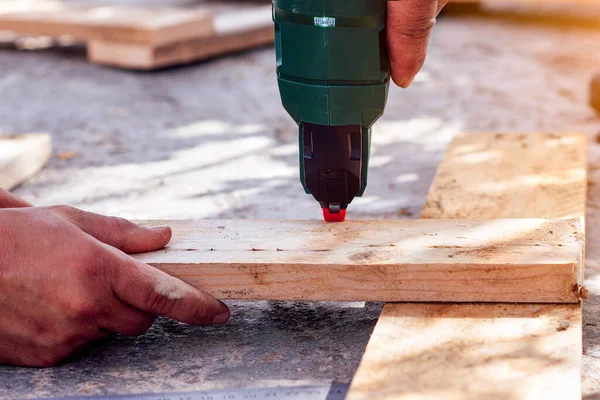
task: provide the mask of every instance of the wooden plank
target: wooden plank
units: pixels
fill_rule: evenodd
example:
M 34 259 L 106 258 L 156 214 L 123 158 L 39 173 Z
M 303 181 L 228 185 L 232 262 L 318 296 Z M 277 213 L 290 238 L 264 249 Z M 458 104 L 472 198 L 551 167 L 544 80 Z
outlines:
M 541 399 L 581 399 L 582 314 L 580 304 L 564 305 L 488 304 L 387 304 L 376 326 L 347 396 L 348 400 L 369 399 L 496 399 L 526 400 Z M 514 217 L 583 217 L 585 211 L 586 177 L 586 140 L 584 135 L 567 135 L 487 136 L 471 134 L 460 136 L 453 142 L 431 189 L 422 216 L 441 218 L 492 218 L 510 215 Z M 480 191 L 479 184 L 490 190 Z M 463 190 L 471 195 L 461 195 Z
M 0 29 L 28 35 L 70 36 L 76 39 L 85 41 L 94 40 L 111 40 L 155 46 L 165 45 L 185 40 L 214 35 L 213 13 L 206 10 L 143 8 L 136 8 L 121 6 L 107 6 L 85 7 L 53 2 L 15 0 L 0 3 Z
M 554 28 L 561 27 L 577 26 L 578 29 L 585 29 L 596 30 L 600 21 L 600 0 L 594 0 L 462 0 L 450 0 L 449 4 L 444 8 L 443 13 L 448 16 L 457 17 L 473 17 L 479 20 L 486 19 L 496 20 L 519 24 L 550 26 Z
M 523 135 L 495 134 L 464 134 L 458 136 L 448 149 L 432 185 L 421 214 L 423 218 L 472 219 L 499 218 L 584 218 L 586 202 L 586 137 L 582 135 L 531 134 Z
M 318 221 L 167 221 L 174 229 L 173 241 L 165 250 L 136 256 L 141 260 L 185 281 L 221 299 L 274 300 L 379 301 L 536 302 L 557 302 L 566 303 L 579 301 L 578 282 L 575 275 L 583 253 L 579 220 L 523 220 L 467 221 L 443 220 L 354 221 L 341 224 L 328 224 Z M 153 224 L 166 224 L 161 220 Z
M 26 181 L 38 172 L 48 161 L 52 152 L 52 143 L 50 135 L 46 134 L 33 134 L 5 137 L 0 137 L 0 188 L 10 190 Z
M 442 304 L 411 303 L 399 305 L 386 305 L 353 382 L 347 399 L 432 399 L 504 399 L 559 400 L 580 398 L 581 318 L 579 305 Z
M 218 14 L 215 18 L 215 30 L 214 35 L 192 39 L 155 47 L 151 47 L 130 43 L 101 40 L 93 40 L 88 43 L 88 59 L 94 63 L 133 69 L 150 70 L 198 61 L 228 53 L 239 51 L 273 43 L 274 39 L 274 31 L 270 6 L 265 6 Z
M 584 222 L 587 192 L 587 137 L 579 134 L 565 134 L 561 135 L 538 133 L 534 134 L 465 134 L 457 136 L 449 147 L 434 179 L 420 218 L 473 219 L 498 218 L 546 218 L 550 219 L 577 218 Z M 583 270 L 579 270 L 578 282 L 583 280 Z

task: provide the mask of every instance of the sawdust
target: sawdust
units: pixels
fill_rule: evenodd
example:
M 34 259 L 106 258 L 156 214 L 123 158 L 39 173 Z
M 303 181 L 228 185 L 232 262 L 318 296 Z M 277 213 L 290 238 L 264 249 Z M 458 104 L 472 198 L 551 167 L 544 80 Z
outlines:
M 157 278 L 154 286 L 154 290 L 159 294 L 166 297 L 170 300 L 178 300 L 184 298 L 188 292 L 188 288 L 182 282 L 177 279 L 167 275 Z
M 570 322 L 566 320 L 562 320 L 559 322 L 559 326 L 555 329 L 558 331 L 562 331 L 567 330 L 570 326 Z
M 392 252 L 384 250 L 366 250 L 353 253 L 348 256 L 348 260 L 355 263 L 359 263 L 368 264 L 387 261 L 394 258 L 398 256 L 398 252 Z

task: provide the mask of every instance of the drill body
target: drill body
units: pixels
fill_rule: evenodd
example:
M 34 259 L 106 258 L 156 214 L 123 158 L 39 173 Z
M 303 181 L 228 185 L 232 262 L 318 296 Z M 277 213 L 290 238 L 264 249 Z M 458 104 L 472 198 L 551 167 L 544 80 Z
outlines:
M 300 177 L 305 190 L 320 203 L 326 220 L 344 220 L 346 209 L 355 196 L 361 196 L 366 188 L 372 126 L 384 112 L 390 80 L 390 70 L 386 47 L 386 0 L 273 0 L 273 18 L 275 25 L 275 39 L 278 83 L 283 106 L 299 126 L 300 162 Z

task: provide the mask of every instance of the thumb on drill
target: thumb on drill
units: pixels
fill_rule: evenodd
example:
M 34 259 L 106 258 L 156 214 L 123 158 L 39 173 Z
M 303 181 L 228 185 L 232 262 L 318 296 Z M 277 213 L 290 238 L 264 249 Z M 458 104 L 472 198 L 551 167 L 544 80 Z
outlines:
M 387 32 L 388 50 L 391 67 L 392 80 L 399 86 L 405 88 L 410 86 L 415 76 L 424 64 L 431 32 L 436 22 L 437 15 L 449 0 L 393 0 L 388 1 Z

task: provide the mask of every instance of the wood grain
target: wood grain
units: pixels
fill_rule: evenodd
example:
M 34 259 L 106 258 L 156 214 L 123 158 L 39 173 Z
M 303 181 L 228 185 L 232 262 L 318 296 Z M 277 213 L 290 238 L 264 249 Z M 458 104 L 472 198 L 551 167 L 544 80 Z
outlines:
M 448 149 L 431 187 L 421 214 L 422 218 L 470 219 L 505 218 L 584 218 L 586 202 L 586 136 L 574 134 L 557 135 L 540 133 L 523 135 L 495 134 L 464 134 L 457 136 Z
M 581 331 L 581 317 L 579 305 L 445 304 L 410 303 L 399 305 L 386 304 L 346 399 L 412 399 L 416 400 L 461 399 L 504 399 L 559 400 L 580 398 Z
M 328 224 L 318 221 L 160 221 L 152 224 L 170 224 L 175 232 L 172 242 L 165 250 L 136 256 L 141 260 L 185 281 L 221 299 L 276 300 L 380 301 L 537 302 L 578 302 L 576 272 L 582 257 L 581 231 L 578 220 L 523 220 L 468 221 L 444 220 L 354 221 L 341 224 Z
M 581 398 L 582 317 L 580 304 L 563 305 L 489 304 L 413 304 L 386 304 L 373 333 L 347 396 L 348 400 L 369 399 L 461 400 L 496 399 L 522 400 L 553 399 L 568 400 Z M 431 218 L 572 217 L 583 219 L 585 211 L 586 187 L 586 139 L 584 135 L 496 135 L 466 134 L 458 137 L 450 147 L 447 155 L 438 172 L 423 211 L 423 216 Z
M 16 136 L 6 137 L 0 137 L 0 188 L 10 190 L 21 184 L 34 175 L 48 162 L 52 152 L 52 141 L 50 135 L 33 133 Z

